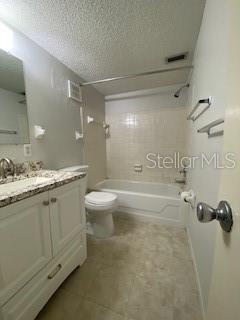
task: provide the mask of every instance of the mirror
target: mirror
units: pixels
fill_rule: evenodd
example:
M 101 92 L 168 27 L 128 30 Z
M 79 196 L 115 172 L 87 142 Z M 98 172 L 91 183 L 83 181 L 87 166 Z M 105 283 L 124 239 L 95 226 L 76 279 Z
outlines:
M 23 65 L 22 61 L 0 49 L 0 144 L 25 144 L 29 143 L 29 132 L 27 110 L 27 105 L 26 101 L 24 77 L 23 69 Z

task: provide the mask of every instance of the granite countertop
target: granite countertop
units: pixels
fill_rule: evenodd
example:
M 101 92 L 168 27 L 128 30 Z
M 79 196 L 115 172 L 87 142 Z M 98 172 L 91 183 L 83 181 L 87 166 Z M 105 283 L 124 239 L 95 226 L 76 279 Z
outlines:
M 13 177 L 9 177 L 6 179 L 0 179 L 0 187 L 7 184 L 11 184 L 13 182 L 35 177 L 49 178 L 50 180 L 27 186 L 21 187 L 13 191 L 4 192 L 0 190 L 0 207 L 3 207 L 33 196 L 40 193 L 47 191 L 77 180 L 82 178 L 86 176 L 86 173 L 74 172 L 57 171 L 49 170 L 39 170 L 37 171 L 33 171 L 26 174 Z

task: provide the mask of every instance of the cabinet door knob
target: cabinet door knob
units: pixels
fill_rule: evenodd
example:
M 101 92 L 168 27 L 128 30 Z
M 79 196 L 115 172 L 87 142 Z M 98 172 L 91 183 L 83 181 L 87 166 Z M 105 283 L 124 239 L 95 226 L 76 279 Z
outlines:
M 53 197 L 55 198 L 51 198 L 51 202 L 54 203 L 56 203 L 57 199 L 58 198 Z
M 43 201 L 43 205 L 46 206 L 50 205 L 49 204 L 49 202 L 50 201 L 47 200 Z

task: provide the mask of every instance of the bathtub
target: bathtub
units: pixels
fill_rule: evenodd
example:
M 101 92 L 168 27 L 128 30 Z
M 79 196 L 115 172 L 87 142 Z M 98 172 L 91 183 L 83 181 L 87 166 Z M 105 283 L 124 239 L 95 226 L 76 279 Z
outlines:
M 164 223 L 176 226 L 184 226 L 184 220 L 182 206 L 180 196 L 181 189 L 179 187 L 172 184 L 154 183 L 133 181 L 123 180 L 107 179 L 100 182 L 95 186 L 96 190 L 114 193 L 118 196 L 118 205 L 119 205 L 117 214 L 127 215 L 132 218 L 157 222 Z

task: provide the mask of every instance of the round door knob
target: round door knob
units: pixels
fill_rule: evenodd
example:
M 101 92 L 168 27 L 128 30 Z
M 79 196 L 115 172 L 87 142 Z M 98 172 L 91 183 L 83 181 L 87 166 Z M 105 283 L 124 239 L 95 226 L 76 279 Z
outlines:
M 216 210 L 210 206 L 205 203 L 200 202 L 197 206 L 197 216 L 199 221 L 203 223 L 209 222 L 215 219 L 216 219 Z
M 204 223 L 209 222 L 215 219 L 218 220 L 222 228 L 225 232 L 230 232 L 232 228 L 233 223 L 232 212 L 230 205 L 225 201 L 221 201 L 216 209 L 213 208 L 207 204 L 202 202 L 198 203 L 197 208 L 197 217 L 200 222 Z

